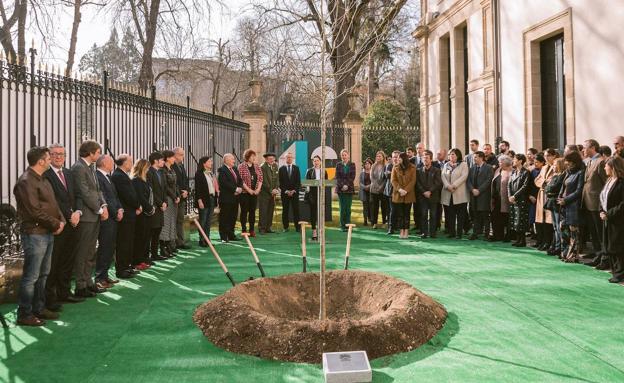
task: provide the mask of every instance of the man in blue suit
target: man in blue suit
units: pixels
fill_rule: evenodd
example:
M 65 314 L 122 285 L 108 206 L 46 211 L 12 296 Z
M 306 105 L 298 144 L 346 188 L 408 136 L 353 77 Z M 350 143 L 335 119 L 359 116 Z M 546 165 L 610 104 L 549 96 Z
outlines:
M 115 251 L 118 222 L 122 220 L 124 212 L 117 194 L 117 191 L 111 179 L 111 174 L 114 169 L 114 161 L 109 155 L 103 155 L 96 160 L 97 172 L 97 178 L 100 190 L 101 190 L 110 213 L 110 219 L 101 222 L 98 240 L 98 244 L 96 266 L 96 286 L 101 289 L 107 289 L 112 287 L 118 280 L 110 279 L 108 273 Z

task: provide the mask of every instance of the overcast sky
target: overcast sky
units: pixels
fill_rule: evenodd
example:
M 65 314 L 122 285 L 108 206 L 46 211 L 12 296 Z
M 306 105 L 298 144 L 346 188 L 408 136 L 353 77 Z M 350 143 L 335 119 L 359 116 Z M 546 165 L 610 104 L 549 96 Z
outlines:
M 78 63 L 80 59 L 95 43 L 99 46 L 106 42 L 110 36 L 112 21 L 111 17 L 98 11 L 97 7 L 84 7 L 82 14 L 82 19 L 79 29 L 75 62 Z M 42 49 L 42 37 L 38 31 L 32 30 L 27 41 L 34 39 L 35 46 L 39 48 L 39 58 L 44 63 L 64 66 L 67 59 L 67 51 L 69 47 L 69 38 L 73 20 L 69 9 L 58 16 L 58 22 L 55 26 L 56 43 L 59 47 L 54 47 L 47 51 Z M 249 6 L 250 0 L 226 0 L 228 9 L 215 8 L 210 21 L 210 30 L 211 36 L 205 36 L 211 39 L 226 38 L 230 37 L 236 24 L 236 20 Z

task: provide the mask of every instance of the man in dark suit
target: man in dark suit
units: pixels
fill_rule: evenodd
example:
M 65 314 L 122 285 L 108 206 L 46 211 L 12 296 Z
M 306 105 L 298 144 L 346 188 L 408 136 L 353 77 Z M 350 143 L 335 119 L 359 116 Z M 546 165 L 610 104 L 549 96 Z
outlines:
M 483 151 L 478 151 L 473 154 L 474 165 L 470 169 L 468 178 L 466 182 L 467 188 L 470 194 L 470 207 L 474 215 L 473 226 L 473 232 L 469 240 L 476 240 L 480 234 L 484 234 L 484 239 L 487 239 L 489 232 L 490 215 L 491 205 L 491 183 L 493 178 L 494 170 L 491 166 L 485 163 L 485 155 Z
M 79 158 L 70 170 L 74 183 L 76 196 L 76 204 L 81 215 L 80 221 L 77 227 L 77 243 L 75 249 L 75 255 L 74 270 L 76 282 L 76 288 L 75 295 L 82 297 L 93 297 L 97 294 L 105 291 L 97 287 L 92 277 L 94 271 L 96 259 L 96 245 L 99 233 L 100 221 L 105 221 L 109 218 L 107 206 L 98 184 L 96 176 L 95 163 L 101 154 L 101 147 L 97 142 L 89 140 L 82 143 L 79 149 Z
M 160 152 L 152 152 L 148 159 L 151 165 L 147 175 L 147 182 L 150 186 L 152 190 L 155 213 L 149 218 L 150 226 L 150 264 L 154 261 L 168 259 L 165 254 L 158 254 L 160 234 L 164 223 L 164 211 L 167 209 L 166 196 L 165 175 L 161 171 L 164 165 L 164 155 Z
M 238 212 L 239 196 L 242 191 L 242 180 L 235 165 L 235 158 L 233 154 L 228 153 L 223 156 L 224 164 L 218 169 L 219 203 L 220 212 L 219 215 L 219 233 L 222 242 L 227 242 L 239 239 L 235 236 L 234 229 Z
M 585 140 L 584 147 L 584 154 L 588 161 L 585 173 L 585 180 L 582 193 L 582 199 L 588 218 L 587 228 L 588 234 L 591 236 L 593 252 L 587 258 L 593 259 L 589 264 L 603 270 L 610 269 L 610 262 L 609 258 L 604 250 L 603 235 L 603 223 L 600 217 L 600 194 L 606 182 L 607 178 L 605 170 L 605 161 L 598 152 L 600 145 L 595 139 Z
M 124 279 L 131 278 L 136 276 L 132 267 L 132 263 L 134 252 L 134 243 L 136 216 L 142 212 L 137 194 L 129 175 L 133 165 L 133 158 L 127 154 L 120 154 L 115 161 L 117 167 L 110 178 L 115 186 L 122 207 L 124 211 L 123 218 L 118 222 L 116 242 L 116 250 L 115 261 L 116 277 Z
M 178 205 L 176 227 L 176 248 L 185 249 L 190 249 L 190 246 L 186 244 L 184 233 L 184 223 L 187 207 L 187 203 L 190 189 L 189 186 L 189 180 L 187 172 L 184 166 L 184 159 L 185 153 L 184 149 L 180 147 L 176 147 L 173 151 L 174 152 L 175 162 L 172 167 L 176 174 L 176 179 L 177 185 L 180 191 L 180 201 Z
M 97 254 L 96 267 L 96 284 L 97 288 L 106 289 L 110 288 L 119 281 L 111 279 L 108 274 L 110 266 L 112 262 L 116 247 L 116 242 L 118 223 L 123 217 L 124 211 L 118 197 L 117 191 L 111 179 L 110 175 L 114 168 L 114 163 L 112 158 L 107 155 L 103 155 L 96 161 L 98 181 L 111 216 L 108 220 L 102 222 L 100 226 Z
M 420 238 L 436 237 L 438 205 L 440 204 L 440 196 L 443 184 L 442 185 L 441 173 L 440 169 L 433 166 L 433 153 L 429 150 L 425 150 L 423 158 L 423 166 L 418 171 L 416 179 L 417 181 L 416 186 L 419 199 L 420 215 L 421 222 L 420 227 L 422 233 Z
M 283 207 L 282 212 L 282 219 L 284 231 L 287 232 L 289 227 L 289 218 L 290 208 L 292 205 L 294 224 L 297 232 L 301 231 L 298 223 L 299 221 L 299 190 L 301 187 L 301 181 L 300 172 L 298 166 L 293 163 L 293 154 L 289 152 L 286 155 L 286 164 L 281 167 L 278 172 L 279 182 L 281 193 L 281 198 Z
M 49 147 L 51 159 L 51 166 L 44 174 L 52 186 L 57 203 L 67 223 L 63 231 L 54 238 L 53 250 L 50 273 L 46 282 L 46 307 L 53 312 L 61 309 L 61 302 L 75 303 L 84 301 L 84 298 L 74 296 L 71 291 L 71 280 L 74 263 L 74 249 L 76 242 L 76 227 L 80 220 L 80 214 L 77 210 L 73 181 L 70 170 L 64 167 L 66 156 L 65 148 L 59 144 L 54 144 Z

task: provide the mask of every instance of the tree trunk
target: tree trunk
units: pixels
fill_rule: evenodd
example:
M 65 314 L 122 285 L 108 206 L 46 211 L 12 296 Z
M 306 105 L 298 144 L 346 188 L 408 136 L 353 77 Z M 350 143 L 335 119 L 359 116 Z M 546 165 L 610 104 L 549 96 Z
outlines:
M 146 91 L 153 82 L 154 77 L 153 70 L 153 58 L 152 58 L 155 42 L 159 12 L 160 0 L 153 0 L 150 5 L 150 9 L 149 14 L 145 15 L 146 24 L 145 29 L 145 37 L 143 47 L 143 52 L 142 63 L 138 81 L 141 88 Z
M 18 47 L 17 51 L 18 59 L 18 63 L 22 64 L 25 62 L 26 54 L 26 49 L 25 32 L 26 26 L 27 6 L 28 0 L 21 0 L 20 10 L 18 16 Z
M 78 30 L 81 20 L 81 14 L 80 10 L 81 8 L 82 0 L 75 0 L 74 5 L 74 15 L 69 48 L 67 63 L 65 74 L 66 77 L 70 77 L 73 68 L 75 56 L 77 40 L 77 36 Z

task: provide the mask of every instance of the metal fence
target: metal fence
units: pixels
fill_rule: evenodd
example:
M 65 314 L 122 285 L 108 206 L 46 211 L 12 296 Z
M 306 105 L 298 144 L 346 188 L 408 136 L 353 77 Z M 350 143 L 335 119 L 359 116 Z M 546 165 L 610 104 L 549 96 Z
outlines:
M 275 152 L 278 156 L 282 153 L 295 141 L 303 140 L 308 142 L 310 152 L 320 146 L 321 138 L 321 124 L 316 122 L 295 122 L 271 121 L 268 125 L 266 130 L 267 138 L 267 151 Z M 351 152 L 351 130 L 341 125 L 329 125 L 326 129 L 326 145 L 332 148 L 337 152 L 344 148 Z
M 129 153 L 136 158 L 146 158 L 151 151 L 180 146 L 193 153 L 196 158 L 203 155 L 216 155 L 216 166 L 220 165 L 220 155 L 226 152 L 240 153 L 246 146 L 248 127 L 245 123 L 191 108 L 189 97 L 185 106 L 157 100 L 154 86 L 149 97 L 110 87 L 105 72 L 101 84 L 78 80 L 35 69 L 32 65 L 30 71 L 25 67 L 0 61 L 0 162 L 0 190 L 3 203 L 13 204 L 12 187 L 19 176 L 27 167 L 26 152 L 32 145 L 47 145 L 59 142 L 66 146 L 69 167 L 76 159 L 80 143 L 86 139 L 93 139 L 101 143 L 109 154 Z M 186 158 L 186 167 L 192 177 L 197 167 L 191 155 Z
M 112 86 L 105 72 L 100 80 L 84 81 L 41 70 L 36 70 L 32 59 L 29 67 L 0 60 L 0 192 L 1 198 L 0 225 L 5 234 L 0 234 L 0 242 L 8 243 L 12 232 L 6 225 L 12 225 L 12 219 L 6 218 L 15 202 L 12 189 L 19 176 L 27 168 L 26 153 L 31 146 L 61 143 L 66 147 L 68 167 L 76 160 L 79 146 L 86 139 L 92 139 L 101 143 L 108 154 L 130 153 L 135 159 L 148 157 L 150 152 L 179 146 L 188 150 L 185 165 L 191 179 L 196 172 L 195 158 L 205 155 L 213 155 L 216 168 L 221 165 L 221 155 L 230 151 L 238 155 L 246 148 L 249 126 L 245 123 L 191 108 L 191 99 L 186 97 L 186 106 L 158 100 L 153 86 L 146 96 L 127 90 L 126 86 Z

